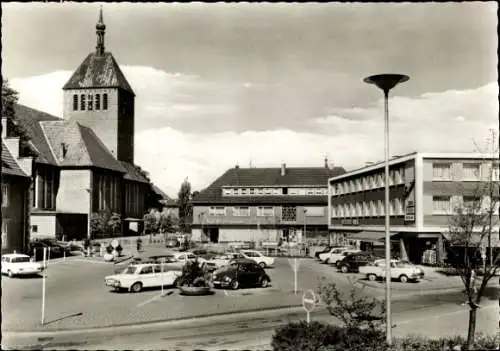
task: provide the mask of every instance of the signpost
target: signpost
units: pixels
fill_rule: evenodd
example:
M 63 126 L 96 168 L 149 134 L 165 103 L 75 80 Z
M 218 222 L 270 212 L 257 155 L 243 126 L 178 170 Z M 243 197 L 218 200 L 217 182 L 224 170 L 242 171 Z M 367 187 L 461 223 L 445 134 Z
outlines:
M 298 279 L 297 275 L 300 264 L 300 259 L 294 258 L 293 260 L 291 259 L 288 260 L 291 267 L 294 273 L 294 291 L 295 295 L 297 293 L 297 289 Z
M 309 325 L 310 321 L 310 314 L 314 309 L 317 303 L 317 298 L 313 290 L 307 290 L 303 295 L 302 302 L 303 306 L 307 313 L 307 322 Z
M 164 295 L 164 273 L 163 275 L 164 270 L 165 258 L 162 258 L 161 261 L 161 293 L 162 298 Z
M 45 246 L 43 249 L 43 264 L 42 293 L 42 303 L 41 320 L 41 324 L 44 325 L 45 319 L 45 306 L 46 286 L 47 267 L 46 263 L 47 257 L 47 249 Z

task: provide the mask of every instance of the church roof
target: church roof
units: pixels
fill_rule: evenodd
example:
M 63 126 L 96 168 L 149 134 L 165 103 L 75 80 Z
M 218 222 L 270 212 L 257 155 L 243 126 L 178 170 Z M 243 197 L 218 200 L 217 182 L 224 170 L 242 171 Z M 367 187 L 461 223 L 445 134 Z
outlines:
M 64 85 L 63 90 L 89 88 L 120 88 L 135 95 L 135 94 L 118 65 L 112 54 L 109 52 L 105 52 L 101 55 L 94 53 L 90 53 L 72 75 L 68 82 Z

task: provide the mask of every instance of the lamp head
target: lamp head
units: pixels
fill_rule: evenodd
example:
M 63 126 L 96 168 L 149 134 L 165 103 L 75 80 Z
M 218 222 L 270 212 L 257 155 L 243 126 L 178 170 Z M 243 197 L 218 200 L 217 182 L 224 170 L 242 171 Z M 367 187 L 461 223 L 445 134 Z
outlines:
M 374 84 L 385 92 L 387 92 L 398 84 L 409 80 L 409 77 L 407 75 L 399 74 L 377 74 L 379 75 L 374 75 L 364 78 L 364 82 L 371 84 Z

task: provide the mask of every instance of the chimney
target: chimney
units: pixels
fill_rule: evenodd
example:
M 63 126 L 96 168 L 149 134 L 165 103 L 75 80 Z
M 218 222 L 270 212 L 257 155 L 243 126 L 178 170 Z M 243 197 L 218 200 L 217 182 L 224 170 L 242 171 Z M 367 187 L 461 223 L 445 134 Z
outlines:
M 287 164 L 283 163 L 281 165 L 281 176 L 285 176 L 286 174 L 286 165 Z
M 61 151 L 62 159 L 65 159 L 66 158 L 67 150 L 67 144 L 63 142 L 59 145 L 61 145 Z
M 235 166 L 235 169 L 239 169 L 239 165 L 237 163 Z
M 329 169 L 328 158 L 329 157 L 325 157 L 324 161 L 324 165 L 326 169 Z

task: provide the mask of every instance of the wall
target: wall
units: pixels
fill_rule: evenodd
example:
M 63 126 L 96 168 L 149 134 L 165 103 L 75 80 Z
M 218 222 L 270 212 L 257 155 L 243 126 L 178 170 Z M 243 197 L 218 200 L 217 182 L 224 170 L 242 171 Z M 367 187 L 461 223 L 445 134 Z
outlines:
M 88 213 L 90 209 L 90 199 L 91 193 L 87 190 L 92 188 L 91 179 L 91 170 L 68 170 L 62 169 L 60 173 L 60 180 L 59 189 L 56 202 L 58 212 L 75 213 Z
M 85 126 L 91 128 L 116 158 L 118 155 L 118 117 L 119 113 L 118 98 L 118 89 L 114 88 L 104 88 L 102 89 L 91 89 L 69 90 L 64 90 L 63 115 L 64 119 L 76 121 Z M 97 94 L 101 94 L 101 110 L 81 110 L 73 111 L 73 94 Z M 102 110 L 102 94 L 108 93 L 108 110 Z
M 134 110 L 135 106 L 134 96 L 127 91 L 119 90 L 118 97 L 118 121 L 119 119 L 118 128 L 118 159 L 124 161 L 134 164 Z
M 45 214 L 33 213 L 31 215 L 31 239 L 39 237 L 56 237 L 57 228 L 56 227 L 56 213 Z M 33 226 L 37 226 L 37 232 L 33 232 Z
M 227 242 L 250 241 L 277 241 L 278 231 L 275 229 L 258 230 L 254 229 L 241 229 L 219 228 L 219 242 Z
M 28 214 L 24 212 L 27 208 L 25 205 L 28 200 L 27 196 L 29 187 L 29 178 L 2 175 L 2 184 L 8 184 L 9 192 L 8 206 L 2 208 L 2 224 L 4 229 L 7 225 L 7 232 L 2 237 L 2 252 L 23 251 L 25 242 L 27 241 L 27 234 L 25 224 Z

